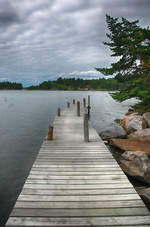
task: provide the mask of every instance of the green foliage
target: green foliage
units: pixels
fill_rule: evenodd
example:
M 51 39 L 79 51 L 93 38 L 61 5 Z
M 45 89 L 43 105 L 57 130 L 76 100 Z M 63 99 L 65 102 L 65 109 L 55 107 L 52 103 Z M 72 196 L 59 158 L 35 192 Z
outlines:
M 147 74 L 147 76 L 150 72 L 150 67 L 149 63 L 150 59 L 150 32 L 149 28 L 145 29 L 140 27 L 138 24 L 138 20 L 136 21 L 130 22 L 126 19 L 122 17 L 121 21 L 118 21 L 118 18 L 114 18 L 107 15 L 106 14 L 106 19 L 108 27 L 110 34 L 106 34 L 110 42 L 103 42 L 105 43 L 103 44 L 108 46 L 112 52 L 112 56 L 116 57 L 120 57 L 118 61 L 116 63 L 112 63 L 110 68 L 98 68 L 96 69 L 105 75 L 111 75 L 115 74 L 117 78 L 118 76 L 119 78 L 121 74 L 121 77 L 125 76 L 126 79 L 132 77 L 137 77 L 142 74 Z M 140 60 L 140 64 L 138 61 L 136 60 Z
M 18 90 L 23 89 L 23 87 L 21 83 L 11 82 L 0 82 L 0 90 L 8 89 L 11 90 Z
M 141 102 L 133 106 L 134 109 L 140 112 L 150 111 L 150 83 L 145 80 L 143 80 L 143 78 L 132 80 L 127 82 L 125 87 L 120 90 L 120 92 L 117 92 L 113 94 L 112 95 L 113 98 L 121 102 L 125 100 L 130 98 L 135 97 L 141 100 Z
M 101 79 L 85 80 L 78 78 L 79 79 L 71 78 L 59 78 L 55 81 L 45 81 L 40 84 L 37 86 L 31 86 L 26 89 L 31 90 L 117 90 L 122 87 L 122 84 L 115 79 L 114 78 L 108 79 L 103 78 Z
M 111 56 L 118 57 L 119 60 L 115 63 L 112 63 L 110 68 L 98 68 L 96 69 L 105 75 L 115 75 L 115 79 L 122 83 L 123 85 L 120 90 L 121 91 L 112 95 L 116 100 L 123 101 L 132 97 L 138 97 L 141 101 L 139 104 L 135 105 L 135 108 L 143 112 L 149 110 L 150 106 L 150 82 L 149 84 L 150 76 L 150 28 L 141 28 L 138 24 L 138 20 L 131 22 L 124 18 L 123 18 L 119 22 L 118 18 L 114 18 L 106 15 L 106 19 L 108 27 L 110 34 L 106 34 L 110 42 L 104 42 L 104 45 L 108 46 L 112 52 Z

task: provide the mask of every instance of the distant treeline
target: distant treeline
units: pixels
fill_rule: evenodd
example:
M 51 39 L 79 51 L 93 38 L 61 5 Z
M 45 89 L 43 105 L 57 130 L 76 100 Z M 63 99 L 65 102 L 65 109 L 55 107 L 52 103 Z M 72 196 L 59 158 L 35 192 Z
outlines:
M 21 83 L 11 82 L 0 82 L 0 88 L 1 90 L 5 89 L 12 90 L 19 90 L 23 89 L 23 87 Z
M 37 86 L 31 86 L 26 88 L 26 89 L 31 90 L 116 90 L 120 89 L 123 85 L 123 84 L 119 82 L 115 79 L 113 78 L 109 79 L 101 78 L 99 79 L 85 80 L 78 78 L 79 79 L 71 78 L 63 78 L 59 77 L 56 81 L 45 81 L 40 84 Z

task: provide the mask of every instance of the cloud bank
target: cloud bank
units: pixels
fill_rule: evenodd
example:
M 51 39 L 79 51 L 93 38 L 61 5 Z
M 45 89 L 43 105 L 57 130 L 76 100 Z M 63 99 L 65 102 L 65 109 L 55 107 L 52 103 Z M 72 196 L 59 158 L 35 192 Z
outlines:
M 70 76 L 77 75 L 83 78 L 98 78 L 102 76 L 100 73 L 95 72 L 94 68 L 108 66 L 113 60 L 110 56 L 110 51 L 102 44 L 106 39 L 107 26 L 105 20 L 105 14 L 117 17 L 123 16 L 130 20 L 134 20 L 139 19 L 141 25 L 147 27 L 149 24 L 149 18 L 150 0 L 128 0 L 124 1 L 118 0 L 54 0 L 12 0 L 0 0 L 0 81 L 3 77 L 8 80 L 21 82 L 26 85 L 31 84 L 36 84 L 42 82 L 43 80 L 54 79 L 62 75 Z

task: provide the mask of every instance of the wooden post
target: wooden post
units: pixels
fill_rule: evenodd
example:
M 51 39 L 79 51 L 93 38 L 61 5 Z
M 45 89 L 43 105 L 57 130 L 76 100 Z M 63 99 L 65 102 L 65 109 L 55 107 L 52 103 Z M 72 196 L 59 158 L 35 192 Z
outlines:
M 70 104 L 71 103 L 67 102 L 67 107 L 70 108 Z
M 85 109 L 86 105 L 86 100 L 87 99 L 83 98 L 83 106 Z
M 75 99 L 73 99 L 73 104 L 75 104 Z
M 89 130 L 88 117 L 88 113 L 86 110 L 84 113 L 84 140 L 85 142 L 89 142 Z
M 88 95 L 88 107 L 87 105 L 88 113 L 88 119 L 90 119 L 90 108 L 91 110 L 90 103 L 90 95 Z
M 61 109 L 59 107 L 57 111 L 57 116 L 61 116 Z
M 77 116 L 80 116 L 80 103 L 81 102 L 77 101 Z
M 53 127 L 50 125 L 49 127 L 47 140 L 53 140 Z

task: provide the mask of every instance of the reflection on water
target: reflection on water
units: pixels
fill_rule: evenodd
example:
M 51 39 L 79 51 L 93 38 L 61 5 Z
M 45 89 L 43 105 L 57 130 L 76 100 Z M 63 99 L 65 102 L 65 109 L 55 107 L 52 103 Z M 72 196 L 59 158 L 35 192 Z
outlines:
M 105 127 L 110 125 L 117 118 L 121 118 L 129 107 L 129 103 L 121 104 L 114 101 L 108 92 L 95 92 L 53 91 L 0 91 L 0 226 L 2 227 L 7 219 L 10 212 L 20 192 L 26 178 L 35 159 L 44 137 L 47 131 L 48 125 L 52 123 L 56 115 L 57 107 L 65 108 L 68 100 L 71 104 L 73 99 L 82 101 L 84 97 L 91 95 L 91 121 L 98 132 L 102 131 Z

